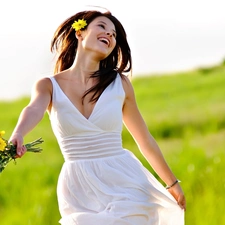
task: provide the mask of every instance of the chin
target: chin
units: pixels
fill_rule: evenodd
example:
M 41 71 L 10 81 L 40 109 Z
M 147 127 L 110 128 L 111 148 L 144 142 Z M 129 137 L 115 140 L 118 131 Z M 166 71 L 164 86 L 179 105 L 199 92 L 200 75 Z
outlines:
M 100 51 L 98 57 L 100 61 L 101 61 L 105 59 L 109 56 L 111 52 L 109 54 L 108 52 L 106 53 L 101 52 L 100 54 Z

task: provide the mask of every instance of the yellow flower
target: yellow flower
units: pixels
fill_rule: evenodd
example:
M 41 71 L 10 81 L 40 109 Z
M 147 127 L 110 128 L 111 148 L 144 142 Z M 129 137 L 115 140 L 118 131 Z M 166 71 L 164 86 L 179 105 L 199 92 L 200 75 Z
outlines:
M 77 20 L 79 21 L 74 21 L 74 23 L 72 25 L 73 28 L 77 31 L 83 28 L 87 25 L 86 20 L 82 19 Z
M 4 135 L 5 133 L 5 131 L 0 131 L 0 137 Z
M 6 146 L 6 142 L 1 138 L 0 139 L 0 151 L 4 151 L 4 150 Z

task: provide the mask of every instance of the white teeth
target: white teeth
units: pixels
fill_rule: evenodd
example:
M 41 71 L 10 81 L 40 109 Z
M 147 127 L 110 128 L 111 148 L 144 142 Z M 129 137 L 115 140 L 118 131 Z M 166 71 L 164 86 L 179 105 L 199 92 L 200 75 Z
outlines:
M 109 40 L 105 38 L 99 38 L 99 40 L 108 45 L 109 45 Z

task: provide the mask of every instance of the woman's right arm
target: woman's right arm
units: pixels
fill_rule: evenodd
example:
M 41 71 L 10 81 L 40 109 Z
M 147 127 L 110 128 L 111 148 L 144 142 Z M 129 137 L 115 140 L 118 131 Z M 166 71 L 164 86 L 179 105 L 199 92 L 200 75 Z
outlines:
M 34 87 L 32 88 L 31 99 L 29 103 L 22 111 L 19 117 L 16 127 L 15 127 L 11 136 L 9 140 L 10 141 L 15 145 L 17 146 L 17 153 L 18 157 L 21 157 L 25 152 L 23 144 L 23 137 L 29 132 L 40 122 L 44 115 L 46 111 L 50 106 L 51 102 L 52 89 L 52 85 L 50 79 L 48 78 L 43 78 L 41 79 L 35 83 Z

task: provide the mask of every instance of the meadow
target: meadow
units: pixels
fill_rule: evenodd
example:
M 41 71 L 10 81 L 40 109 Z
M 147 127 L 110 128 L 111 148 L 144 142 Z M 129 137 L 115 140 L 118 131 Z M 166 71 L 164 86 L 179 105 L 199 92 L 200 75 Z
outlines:
M 135 89 L 138 105 L 150 131 L 157 141 L 169 165 L 176 175 L 182 182 L 181 184 L 187 199 L 186 225 L 204 225 L 225 224 L 224 204 L 225 194 L 225 107 L 225 62 L 220 65 L 209 68 L 203 68 L 176 74 L 156 76 L 138 77 L 132 80 Z M 46 141 L 42 144 L 43 150 L 41 154 L 28 153 L 22 158 L 17 160 L 15 165 L 12 161 L 0 175 L 0 225 L 57 225 L 60 218 L 57 205 L 56 190 L 57 180 L 63 161 L 58 145 L 51 129 L 47 113 L 38 126 L 29 134 L 25 138 L 25 143 L 41 137 Z M 30 101 L 25 97 L 10 101 L 0 101 L 0 130 L 6 130 L 5 138 L 9 138 L 22 108 Z M 148 169 L 157 176 L 141 154 L 131 136 L 124 127 L 123 135 L 123 143 L 124 147 L 134 152 Z

